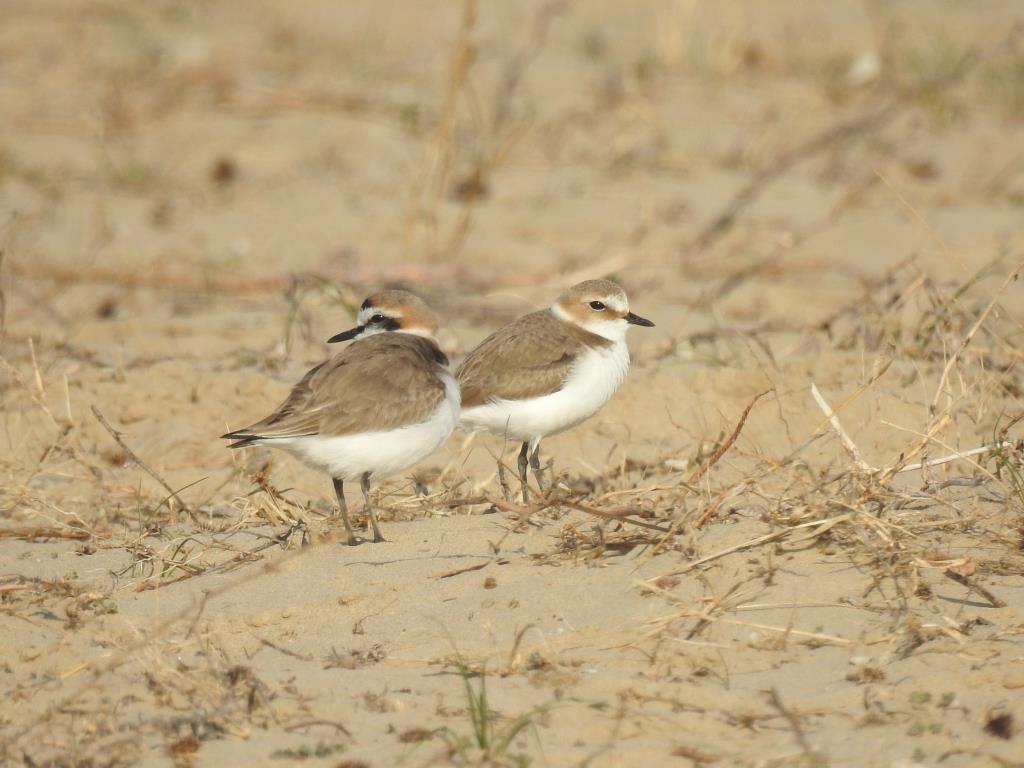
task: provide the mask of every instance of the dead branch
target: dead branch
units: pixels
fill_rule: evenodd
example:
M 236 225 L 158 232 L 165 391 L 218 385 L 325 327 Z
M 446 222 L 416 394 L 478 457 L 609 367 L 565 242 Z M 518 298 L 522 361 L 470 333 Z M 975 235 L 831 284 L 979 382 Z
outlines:
M 619 521 L 662 533 L 671 533 L 669 528 L 629 517 L 638 513 L 637 509 L 624 507 L 605 510 L 594 507 L 564 497 L 545 498 L 533 504 L 521 505 L 491 496 L 474 497 L 453 499 L 445 502 L 445 506 L 452 508 L 485 504 L 506 512 L 510 512 L 524 518 L 553 507 L 564 506 L 604 519 Z
M 662 526 L 634 519 L 628 516 L 637 514 L 637 510 L 630 508 L 617 508 L 609 510 L 604 510 L 589 506 L 581 503 L 563 499 L 556 502 L 582 512 L 609 520 L 620 521 L 662 533 L 669 534 L 671 530 Z
M 250 632 L 251 636 L 261 643 L 264 647 L 268 647 L 290 657 L 303 661 L 309 662 L 314 661 L 314 657 L 309 654 L 305 654 L 293 651 L 269 640 L 259 635 L 254 632 Z
M 944 576 L 958 583 L 979 594 L 992 605 L 992 607 L 999 608 L 1006 607 L 1006 602 L 998 598 L 989 590 L 968 577 L 951 569 L 946 569 L 942 571 Z

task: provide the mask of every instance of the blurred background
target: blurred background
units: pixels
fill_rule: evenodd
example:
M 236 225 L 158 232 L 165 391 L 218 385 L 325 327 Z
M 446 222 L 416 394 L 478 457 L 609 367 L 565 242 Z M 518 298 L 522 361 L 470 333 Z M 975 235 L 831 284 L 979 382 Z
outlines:
M 17 280 L 7 311 L 12 325 L 45 306 L 32 325 L 77 346 L 130 317 L 132 334 L 159 332 L 160 311 L 131 287 L 178 295 L 164 310 L 183 320 L 218 299 L 271 301 L 287 289 L 317 291 L 308 274 L 361 289 L 384 282 L 417 281 L 428 291 L 482 294 L 533 287 L 578 272 L 619 273 L 640 293 L 663 289 L 700 312 L 710 303 L 721 317 L 756 316 L 767 299 L 746 280 L 717 295 L 707 284 L 724 274 L 769 277 L 776 298 L 808 297 L 784 303 L 790 318 L 802 320 L 848 292 L 853 277 L 886 269 L 912 254 L 953 271 L 971 268 L 1018 234 L 1024 191 L 1024 12 L 1017 2 L 918 0 L 847 2 L 654 0 L 646 2 L 307 2 L 287 9 L 275 2 L 10 2 L 2 7 L 0 182 L 6 286 Z M 185 352 L 172 337 L 162 349 Z

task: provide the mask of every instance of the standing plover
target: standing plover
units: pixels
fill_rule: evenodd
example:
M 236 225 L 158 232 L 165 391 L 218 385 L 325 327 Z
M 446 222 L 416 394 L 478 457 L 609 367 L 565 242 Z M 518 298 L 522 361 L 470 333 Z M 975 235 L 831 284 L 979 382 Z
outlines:
M 355 328 L 332 337 L 328 343 L 355 340 L 341 352 L 309 371 L 272 415 L 248 427 L 225 434 L 223 438 L 236 440 L 230 448 L 264 445 L 285 449 L 311 467 L 331 476 L 349 543 L 357 543 L 348 517 L 343 482 L 359 479 L 374 541 L 383 541 L 369 496 L 370 482 L 404 470 L 432 453 L 454 431 L 460 411 L 459 387 L 448 369 L 448 360 L 434 340 L 439 319 L 421 299 L 405 291 L 386 290 L 368 297 L 361 306 Z
M 462 392 L 461 430 L 485 430 L 523 443 L 518 462 L 524 504 L 528 501 L 527 466 L 529 462 L 543 491 L 538 445 L 544 437 L 567 430 L 593 415 L 610 399 L 628 372 L 629 355 L 625 337 L 629 324 L 651 327 L 654 323 L 629 311 L 626 293 L 616 284 L 607 280 L 590 280 L 575 285 L 560 296 L 550 308 L 525 315 L 490 335 L 466 357 L 456 373 Z

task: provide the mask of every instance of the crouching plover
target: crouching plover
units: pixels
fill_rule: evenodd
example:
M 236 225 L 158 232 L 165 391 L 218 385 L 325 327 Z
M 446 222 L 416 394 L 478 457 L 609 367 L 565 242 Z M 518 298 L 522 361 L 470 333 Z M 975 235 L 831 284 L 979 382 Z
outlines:
M 490 335 L 466 357 L 456 373 L 462 392 L 461 430 L 485 430 L 523 443 L 518 462 L 524 504 L 528 501 L 527 472 L 528 461 L 543 491 L 538 445 L 544 437 L 572 428 L 596 413 L 613 396 L 629 369 L 629 355 L 625 337 L 628 325 L 653 326 L 652 322 L 629 311 L 627 296 L 619 286 L 609 280 L 590 280 L 575 285 L 560 296 L 550 308 L 525 315 Z
M 448 368 L 448 360 L 433 339 L 438 327 L 437 317 L 420 298 L 404 291 L 388 290 L 369 296 L 360 307 L 355 328 L 332 337 L 328 343 L 356 340 L 338 354 L 309 371 L 272 415 L 248 427 L 225 434 L 223 438 L 237 440 L 229 448 L 262 445 L 285 449 L 311 467 L 331 476 L 350 545 L 357 541 L 348 518 L 343 482 L 359 479 L 374 541 L 383 541 L 369 496 L 370 481 L 400 472 L 426 457 L 444 442 L 457 424 L 460 408 L 459 388 Z

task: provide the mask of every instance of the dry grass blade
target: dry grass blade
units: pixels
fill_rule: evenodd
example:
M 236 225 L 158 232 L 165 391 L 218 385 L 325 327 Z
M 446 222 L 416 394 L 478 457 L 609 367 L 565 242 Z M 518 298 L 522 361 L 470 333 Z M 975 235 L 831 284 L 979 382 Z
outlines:
M 866 382 L 862 383 L 852 392 L 841 401 L 838 407 L 834 409 L 826 402 L 822 405 L 823 399 L 820 395 L 814 396 L 816 386 L 812 390 L 812 395 L 826 416 L 825 420 L 813 433 L 782 460 L 781 464 L 785 466 L 790 464 L 810 445 L 825 434 L 826 425 L 834 429 L 833 418 L 837 419 L 836 414 L 853 402 L 869 389 L 874 386 L 891 367 L 894 359 L 890 356 L 876 359 L 871 374 Z M 840 427 L 840 435 L 845 434 Z
M 927 432 L 921 434 L 917 442 L 908 450 L 901 453 L 898 461 L 883 471 L 878 476 L 878 482 L 884 485 L 890 480 L 892 476 L 902 471 L 909 461 L 925 451 L 938 434 L 952 422 L 951 416 L 947 413 L 943 413 L 940 418 L 929 426 Z M 930 462 L 922 461 L 919 468 L 927 467 Z
M 768 394 L 772 390 L 767 390 L 756 395 L 744 409 L 736 425 L 727 440 L 722 443 L 704 463 L 691 474 L 688 480 L 689 484 L 693 485 L 717 463 L 728 451 L 736 441 L 741 433 L 750 412 L 759 399 Z
M 777 689 L 773 687 L 767 691 L 770 704 L 786 719 L 803 754 L 808 766 L 823 766 L 829 763 L 824 757 L 812 749 L 798 715 L 783 703 Z
M 176 491 L 154 470 L 135 453 L 126 442 L 122 433 L 112 427 L 94 404 L 91 409 L 96 418 L 124 451 L 130 460 L 148 474 L 167 491 L 169 499 L 173 498 L 191 518 L 192 514 L 189 508 L 181 499 Z
M 944 367 L 929 408 L 932 419 L 937 417 L 938 403 L 945 389 L 950 373 L 959 361 L 964 352 L 997 304 L 999 299 L 1011 284 L 1017 281 L 1020 272 L 1024 267 L 1024 263 L 1021 263 L 1009 274 L 972 326 L 962 339 L 959 345 Z
M 935 467 L 955 461 L 968 460 L 974 457 L 987 454 L 1004 449 L 1013 447 L 1013 444 L 1006 441 L 990 445 L 953 453 L 948 455 L 913 464 L 903 466 L 897 470 L 897 473 L 916 471 L 921 469 Z
M 852 458 L 858 471 L 866 473 L 872 473 L 878 470 L 872 467 L 865 462 L 857 446 L 843 428 L 837 416 L 828 403 L 821 394 L 814 382 L 812 382 L 810 388 L 812 396 L 819 407 L 825 415 L 830 425 Z
M 811 539 L 840 523 L 851 519 L 848 514 L 822 520 L 815 520 L 777 531 L 731 546 L 704 557 L 689 562 L 681 568 L 650 579 L 649 583 L 654 583 L 659 579 L 682 575 L 700 566 L 734 553 L 764 544 L 786 538 L 798 530 L 811 527 L 816 529 L 803 539 Z

